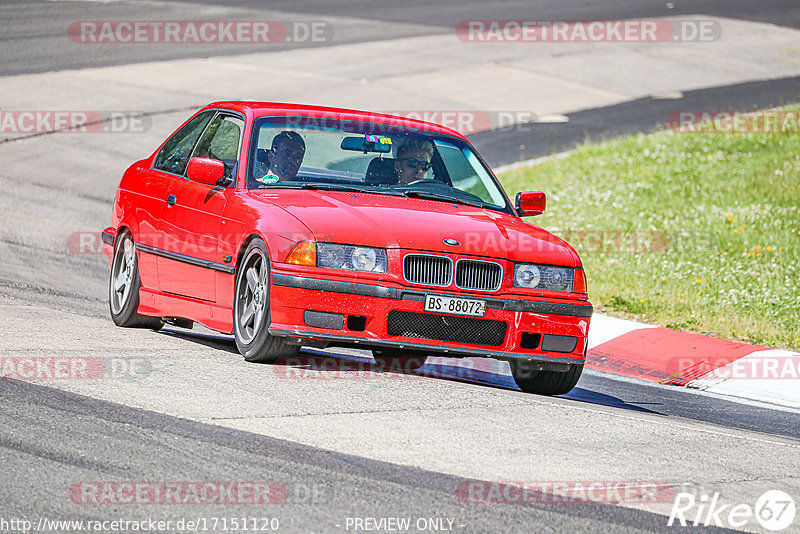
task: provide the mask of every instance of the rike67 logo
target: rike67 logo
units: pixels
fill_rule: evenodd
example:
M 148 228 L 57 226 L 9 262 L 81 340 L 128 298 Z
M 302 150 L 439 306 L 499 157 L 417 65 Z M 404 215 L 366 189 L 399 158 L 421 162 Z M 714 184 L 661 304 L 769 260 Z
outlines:
M 733 505 L 720 503 L 720 493 L 716 492 L 712 495 L 703 494 L 698 497 L 691 493 L 680 492 L 676 494 L 667 526 L 708 526 L 740 528 L 750 523 L 753 518 L 765 529 L 769 531 L 781 531 L 793 524 L 796 513 L 796 506 L 791 496 L 780 490 L 769 490 L 762 494 L 757 500 L 754 506 L 745 503 Z

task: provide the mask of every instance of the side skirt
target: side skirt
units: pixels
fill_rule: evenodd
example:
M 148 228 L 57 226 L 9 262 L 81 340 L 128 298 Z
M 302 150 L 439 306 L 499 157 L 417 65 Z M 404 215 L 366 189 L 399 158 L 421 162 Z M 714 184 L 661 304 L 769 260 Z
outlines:
M 140 303 L 137 312 L 142 315 L 162 317 L 178 317 L 192 320 L 214 330 L 228 334 L 233 334 L 233 313 L 232 308 L 183 296 L 162 293 L 143 288 L 140 291 Z

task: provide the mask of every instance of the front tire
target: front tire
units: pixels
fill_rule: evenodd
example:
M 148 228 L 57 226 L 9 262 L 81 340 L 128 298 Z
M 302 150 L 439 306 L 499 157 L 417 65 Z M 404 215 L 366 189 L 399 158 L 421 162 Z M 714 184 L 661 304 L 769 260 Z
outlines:
M 116 239 L 109 283 L 109 306 L 112 319 L 117 326 L 147 328 L 158 330 L 164 325 L 163 321 L 157 317 L 144 316 L 137 313 L 139 302 L 139 291 L 141 287 L 136 250 L 131 234 L 127 231 L 122 231 Z
M 583 364 L 572 364 L 566 372 L 536 370 L 530 360 L 513 360 L 509 362 L 514 380 L 523 392 L 550 396 L 566 394 L 574 388 L 582 374 Z
M 270 268 L 269 257 L 265 243 L 260 239 L 254 239 L 247 248 L 236 274 L 234 304 L 234 332 L 237 348 L 247 362 L 271 363 L 280 358 L 294 355 L 299 352 L 299 347 L 287 344 L 284 339 L 272 336 L 268 333 L 270 322 L 270 305 L 269 301 L 270 285 Z

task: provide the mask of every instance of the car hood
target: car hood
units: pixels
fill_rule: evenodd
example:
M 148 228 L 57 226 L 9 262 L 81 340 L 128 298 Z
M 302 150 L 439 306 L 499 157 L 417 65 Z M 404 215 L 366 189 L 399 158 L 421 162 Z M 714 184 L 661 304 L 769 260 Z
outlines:
M 524 222 L 519 218 L 503 212 L 444 202 L 376 194 L 283 189 L 252 191 L 252 196 L 261 201 L 276 205 L 289 212 L 311 230 L 317 241 L 479 256 L 569 266 L 580 266 L 580 261 L 576 253 L 567 243 L 542 229 Z M 455 246 L 445 244 L 444 239 L 456 240 L 460 243 Z

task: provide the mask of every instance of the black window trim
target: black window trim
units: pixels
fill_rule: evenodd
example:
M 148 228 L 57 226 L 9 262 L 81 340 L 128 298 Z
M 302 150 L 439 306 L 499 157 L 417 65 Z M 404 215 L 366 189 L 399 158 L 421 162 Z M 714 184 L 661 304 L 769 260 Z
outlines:
M 242 115 L 240 117 L 238 113 L 229 110 L 219 109 L 212 118 L 206 125 L 203 131 L 193 146 L 191 154 L 189 159 L 193 158 L 199 143 L 204 137 L 211 124 L 219 117 L 229 117 L 241 119 L 243 123 L 236 152 L 237 156 L 237 166 L 236 164 L 237 173 L 240 167 L 239 163 L 246 124 L 246 118 Z M 232 185 L 235 189 L 236 183 L 236 177 L 231 176 L 232 180 L 225 188 L 230 188 Z M 190 181 L 187 175 L 182 177 Z
M 209 126 L 219 115 L 235 117 L 240 119 L 244 122 L 244 127 L 240 135 L 239 144 L 237 152 L 238 157 L 241 158 L 241 153 L 247 125 L 247 120 L 245 114 L 233 110 L 222 108 L 212 108 L 201 110 L 187 120 L 186 124 L 200 114 L 213 111 L 214 113 L 193 145 L 190 154 L 190 160 L 194 153 L 201 138 L 202 139 Z M 189 180 L 185 174 L 178 174 L 156 168 L 154 166 L 162 147 L 153 159 L 151 170 L 184 179 Z M 237 177 L 233 177 L 233 181 L 226 188 L 235 188 L 237 184 Z M 166 140 L 164 144 L 170 140 L 177 131 Z M 237 172 L 241 168 L 241 164 L 237 167 Z M 242 163 L 238 159 L 237 163 Z
M 195 142 L 192 146 L 192 150 L 190 154 L 193 153 L 197 143 L 204 133 L 206 128 L 215 117 L 218 110 L 214 109 L 209 109 L 205 110 L 201 110 L 191 117 L 176 131 L 164 142 L 164 146 L 168 142 L 186 125 L 192 120 L 203 113 L 210 112 L 215 112 L 200 134 Z M 155 168 L 155 162 L 162 150 L 165 150 L 163 145 L 156 154 L 151 165 L 151 170 L 178 177 L 183 177 L 183 175 L 178 174 L 158 168 Z

